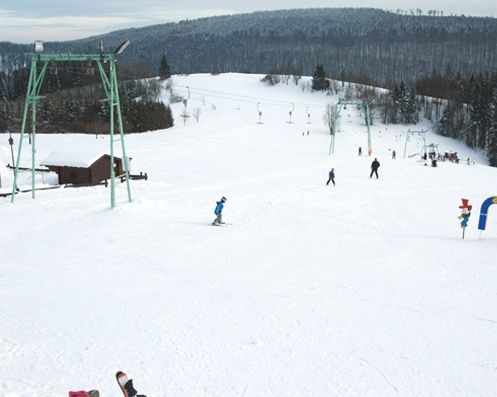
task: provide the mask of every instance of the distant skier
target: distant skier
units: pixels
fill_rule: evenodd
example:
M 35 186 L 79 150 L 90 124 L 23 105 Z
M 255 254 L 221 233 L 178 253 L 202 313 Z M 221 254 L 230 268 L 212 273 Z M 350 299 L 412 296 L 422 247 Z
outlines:
M 396 151 L 394 150 L 392 150 L 392 159 L 396 159 Z
M 227 199 L 223 196 L 220 201 L 216 202 L 215 212 L 214 210 L 214 212 L 217 217 L 216 218 L 212 223 L 212 225 L 220 226 L 218 225 L 223 224 L 226 223 L 222 221 L 222 211 L 224 207 L 224 203 L 225 203 Z
M 360 146 L 358 149 L 358 156 L 362 156 L 362 149 Z
M 330 181 L 332 182 L 335 187 L 335 183 L 334 179 L 335 177 L 334 168 L 332 168 L 329 172 L 329 178 L 326 184 L 327 185 L 329 185 Z
M 377 158 L 375 158 L 371 165 L 371 171 L 370 178 L 372 178 L 373 174 L 375 174 L 377 179 L 378 179 L 378 168 L 380 167 L 380 163 L 378 162 Z
M 144 395 L 139 395 L 133 385 L 133 381 L 132 379 L 128 379 L 127 375 L 123 372 L 119 370 L 116 374 L 116 378 L 119 385 L 124 395 L 124 397 L 147 397 Z

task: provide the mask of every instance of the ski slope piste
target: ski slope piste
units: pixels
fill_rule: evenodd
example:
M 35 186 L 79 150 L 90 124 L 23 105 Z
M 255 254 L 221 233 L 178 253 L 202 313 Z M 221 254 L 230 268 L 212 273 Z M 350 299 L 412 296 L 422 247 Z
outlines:
M 99 389 L 101 396 L 121 396 L 114 374 L 119 370 L 130 373 L 147 396 L 255 396 L 313 397 L 322 396 L 495 396 L 497 388 L 497 206 L 489 206 L 484 230 L 478 230 L 479 209 L 484 201 L 497 195 L 497 169 L 487 166 L 485 154 L 435 134 L 433 125 L 424 120 L 414 128 L 427 129 L 427 140 L 472 161 L 441 162 L 434 168 L 421 159 L 423 141 L 410 140 L 405 160 L 402 155 L 407 130 L 413 126 L 381 124 L 376 116 L 371 127 L 372 156 L 367 156 L 367 131 L 361 109 L 351 105 L 341 111 L 333 155 L 329 155 L 330 134 L 323 120 L 325 105 L 336 103 L 344 91 L 332 95 L 308 90 L 310 78 L 269 86 L 259 81 L 264 76 L 236 74 L 172 76 L 174 93 L 189 101 L 173 103 L 174 128 L 125 136 L 132 171 L 147 171 L 149 180 L 131 181 L 133 203 L 127 203 L 125 184 L 116 186 L 116 209 L 109 209 L 109 190 L 104 186 L 39 191 L 34 201 L 28 192 L 18 194 L 13 205 L 8 198 L 0 198 L 0 343 L 0 396 L 67 396 L 68 391 Z M 37 163 L 55 151 L 107 151 L 108 136 L 60 134 L 37 135 Z M 2 194 L 11 190 L 10 149 L 6 139 L 0 141 Z M 459 216 L 462 197 L 475 206 L 462 240 Z M 214 205 L 224 195 L 227 199 L 221 216 L 230 227 L 212 227 Z M 36 187 L 52 186 L 58 182 L 55 173 L 36 173 Z M 19 173 L 19 189 L 30 187 L 30 172 Z M 379 179 L 369 177 L 374 157 L 380 162 Z M 325 185 L 333 167 L 335 185 Z M 29 168 L 29 144 L 23 154 Z M 168 101 L 171 93 L 164 88 L 162 99 Z

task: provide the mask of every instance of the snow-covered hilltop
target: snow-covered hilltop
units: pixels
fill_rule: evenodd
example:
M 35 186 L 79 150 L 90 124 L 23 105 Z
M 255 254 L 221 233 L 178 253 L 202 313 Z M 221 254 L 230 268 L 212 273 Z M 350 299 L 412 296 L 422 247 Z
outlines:
M 333 156 L 329 156 L 330 135 L 323 121 L 324 106 L 339 98 L 304 91 L 291 83 L 268 87 L 255 75 L 225 74 L 174 76 L 174 92 L 188 99 L 186 124 L 180 115 L 185 111 L 182 101 L 172 105 L 176 125 L 171 129 L 125 137 L 133 172 L 148 172 L 149 181 L 132 181 L 133 203 L 127 204 L 124 183 L 117 187 L 118 208 L 109 210 L 109 190 L 103 186 L 39 191 L 34 201 L 28 193 L 19 194 L 13 205 L 8 198 L 0 198 L 0 323 L 0 395 L 48 397 L 67 394 L 67 390 L 99 389 L 103 396 L 121 396 L 113 374 L 122 369 L 132 376 L 139 391 L 149 396 L 288 396 L 411 396 L 494 395 L 497 384 L 497 264 L 497 209 L 491 207 L 486 231 L 481 234 L 477 228 L 479 208 L 484 199 L 497 193 L 497 168 L 487 167 L 484 154 L 472 151 L 460 143 L 428 132 L 428 142 L 438 144 L 441 151 L 456 151 L 464 162 L 440 162 L 438 167 L 425 166 L 419 155 L 423 141 L 411 140 L 403 160 L 407 126 L 372 125 L 372 157 L 367 157 L 367 131 L 359 110 L 352 104 L 342 111 Z M 79 148 L 101 152 L 108 148 L 108 137 L 66 135 L 37 135 L 39 162 L 53 152 Z M 468 198 L 474 209 L 463 241 L 458 218 L 461 198 Z M 228 198 L 222 216 L 232 225 L 212 227 L 214 205 L 223 195 Z M 11 171 L 1 168 L 2 192 L 10 191 Z M 379 179 L 369 179 L 370 165 L 375 156 L 380 162 Z M 10 163 L 10 148 L 1 140 L 0 164 Z M 336 170 L 336 186 L 325 186 L 331 166 Z M 39 175 L 39 186 L 53 184 L 53 177 Z M 20 179 L 29 189 L 29 177 Z M 361 145 L 364 155 L 356 155 Z

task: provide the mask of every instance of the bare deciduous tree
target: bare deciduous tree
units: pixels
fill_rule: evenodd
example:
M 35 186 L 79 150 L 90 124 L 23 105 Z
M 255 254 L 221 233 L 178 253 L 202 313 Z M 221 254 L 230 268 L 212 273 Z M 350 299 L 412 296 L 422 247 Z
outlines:
M 336 105 L 334 105 L 330 103 L 326 105 L 325 112 L 323 118 L 323 120 L 325 124 L 328 128 L 330 132 L 330 135 L 334 133 L 336 129 L 337 116 L 336 114 L 337 110 Z

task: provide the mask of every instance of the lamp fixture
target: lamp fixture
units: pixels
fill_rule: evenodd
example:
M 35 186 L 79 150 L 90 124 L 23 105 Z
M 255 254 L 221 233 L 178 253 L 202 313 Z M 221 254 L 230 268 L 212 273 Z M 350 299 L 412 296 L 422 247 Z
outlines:
M 34 43 L 34 47 L 35 53 L 40 53 L 44 52 L 44 45 L 43 41 L 39 40 L 36 40 Z
M 131 41 L 127 40 L 118 46 L 114 52 L 115 55 L 120 55 L 127 48 Z

